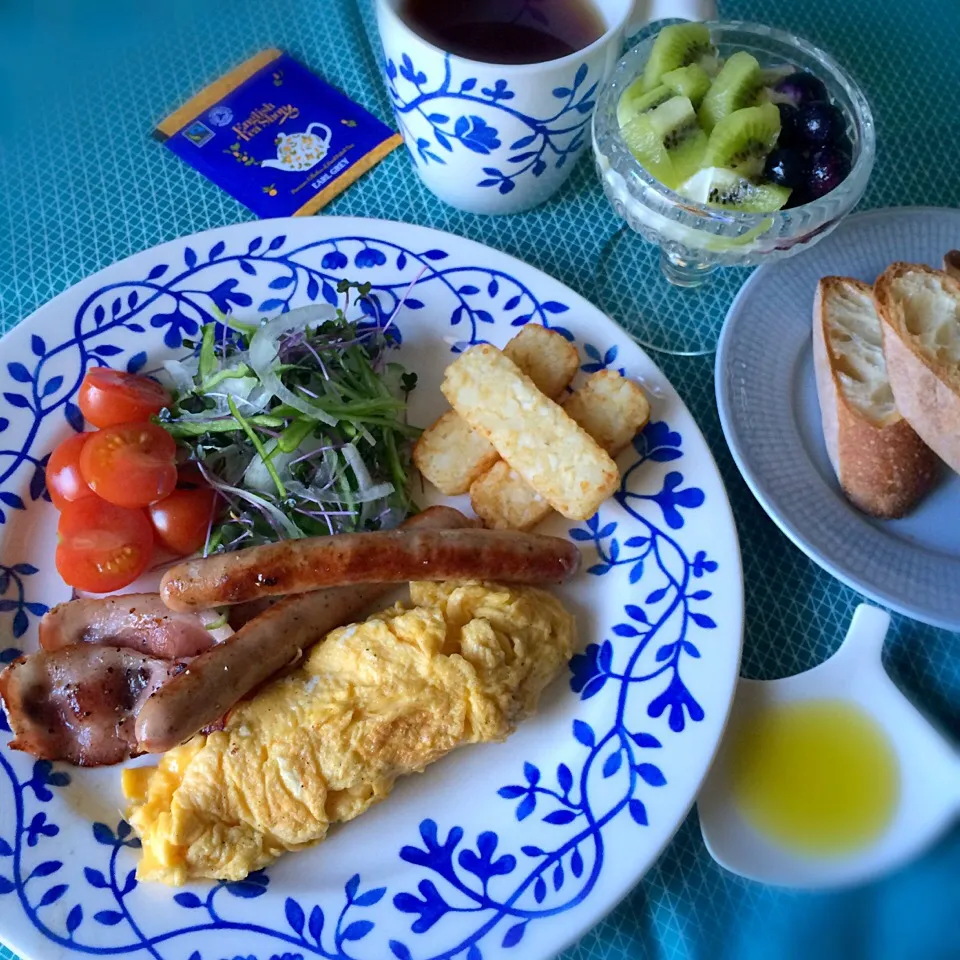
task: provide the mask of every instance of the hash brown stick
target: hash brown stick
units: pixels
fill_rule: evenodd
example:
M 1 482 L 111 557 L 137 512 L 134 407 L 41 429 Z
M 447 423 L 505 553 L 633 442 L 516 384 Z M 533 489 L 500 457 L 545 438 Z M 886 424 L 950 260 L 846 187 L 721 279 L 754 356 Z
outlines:
M 578 570 L 580 555 L 574 544 L 560 538 L 509 531 L 401 529 L 392 531 L 317 537 L 253 547 L 231 554 L 187 561 L 168 570 L 161 583 L 161 597 L 172 610 L 187 611 L 234 604 L 262 597 L 302 593 L 324 587 L 396 582 L 482 579 L 536 584 L 564 581 Z
M 446 370 L 441 390 L 458 414 L 495 447 L 503 460 L 560 514 L 570 520 L 586 520 L 594 514 L 602 502 L 614 493 L 621 481 L 616 462 L 562 408 L 541 393 L 531 379 L 498 349 L 488 344 L 479 344 L 462 353 Z
M 482 475 L 498 461 L 499 455 L 496 449 L 453 410 L 449 410 L 421 434 L 413 450 L 413 462 L 423 476 L 446 495 L 466 494 L 472 482 Z M 503 352 L 548 397 L 555 399 L 562 395 L 572 380 L 579 367 L 579 356 L 575 347 L 557 332 L 532 323 L 524 327 L 505 345 Z
M 184 671 L 155 692 L 141 707 L 136 721 L 136 736 L 139 748 L 150 753 L 165 752 L 219 719 L 240 700 L 290 663 L 306 648 L 331 630 L 355 619 L 370 604 L 390 590 L 390 585 L 378 583 L 358 586 L 332 587 L 289 596 L 274 604 L 244 625 L 227 640 L 192 660 Z M 403 526 L 407 529 L 458 529 L 470 526 L 472 521 L 451 507 L 434 506 L 407 520 Z
M 614 371 L 603 370 L 595 373 L 562 404 L 564 412 L 600 445 L 612 458 L 626 448 L 649 420 L 650 407 L 641 387 Z M 530 530 L 553 513 L 552 507 L 503 459 L 471 484 L 471 505 L 486 527 L 493 529 Z

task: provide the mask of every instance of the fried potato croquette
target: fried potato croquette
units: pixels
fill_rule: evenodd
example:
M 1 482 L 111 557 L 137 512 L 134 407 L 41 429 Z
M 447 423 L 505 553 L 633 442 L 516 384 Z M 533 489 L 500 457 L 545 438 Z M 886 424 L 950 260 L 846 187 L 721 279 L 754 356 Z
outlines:
M 531 378 L 541 392 L 552 399 L 560 397 L 578 371 L 580 361 L 576 348 L 560 334 L 536 324 L 528 324 L 504 346 L 503 353 Z
M 137 868 L 137 878 L 179 885 L 199 878 L 239 880 L 282 855 L 322 841 L 331 824 L 351 820 L 388 795 L 399 776 L 420 771 L 455 748 L 469 743 L 501 741 L 536 710 L 541 693 L 569 660 L 575 644 L 575 621 L 554 596 L 539 589 L 470 581 L 459 583 L 411 583 L 412 606 L 399 604 L 362 622 L 334 630 L 312 650 L 302 667 L 275 682 L 232 711 L 223 730 L 196 738 L 164 755 L 158 767 L 124 770 L 122 787 L 131 804 L 128 818 L 142 842 L 143 857 Z
M 422 433 L 413 450 L 413 461 L 423 476 L 448 496 L 466 493 L 473 482 L 491 468 L 499 458 L 497 450 L 454 411 L 448 411 Z M 570 383 L 578 368 L 579 360 L 575 347 L 559 334 L 535 324 L 528 324 L 506 345 L 503 352 L 549 397 L 558 398 Z
M 465 493 L 476 478 L 481 476 L 497 462 L 499 455 L 491 443 L 472 429 L 468 423 L 453 410 L 448 410 L 421 434 L 414 447 L 413 461 L 420 473 L 443 493 L 451 496 Z
M 594 374 L 563 403 L 563 410 L 613 457 L 627 447 L 649 419 L 650 407 L 641 387 L 614 371 L 604 370 Z M 500 460 L 470 486 L 471 506 L 489 529 L 529 530 L 546 519 L 554 510 L 505 460 Z
M 492 443 L 502 458 L 555 509 L 568 519 L 585 520 L 617 489 L 620 478 L 615 462 L 562 408 L 542 394 L 533 382 L 507 357 L 494 347 L 485 344 L 472 347 L 447 368 L 441 390 L 456 411 L 479 433 Z

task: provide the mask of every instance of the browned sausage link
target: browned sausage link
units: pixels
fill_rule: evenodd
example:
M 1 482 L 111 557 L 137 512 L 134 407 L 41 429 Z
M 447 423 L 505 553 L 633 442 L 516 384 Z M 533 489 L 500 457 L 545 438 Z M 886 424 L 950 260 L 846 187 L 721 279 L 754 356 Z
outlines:
M 298 654 L 331 630 L 356 618 L 368 606 L 391 588 L 383 583 L 358 586 L 326 588 L 284 598 L 244 625 L 225 641 L 190 661 L 188 668 L 155 692 L 141 707 L 136 722 L 136 736 L 139 748 L 147 752 L 165 752 L 218 719 L 237 702 L 292 661 Z M 470 520 L 451 507 L 431 507 L 410 519 L 403 526 L 418 529 L 455 529 L 472 525 Z
M 369 584 L 364 586 L 327 588 L 285 598 L 245 625 L 227 640 L 192 660 L 182 673 L 156 691 L 142 706 L 136 719 L 136 738 L 140 749 L 150 753 L 165 752 L 217 720 L 250 691 L 285 667 L 304 649 L 333 629 L 351 621 L 390 588 L 381 584 Z
M 406 529 L 387 532 L 350 534 L 291 541 L 250 548 L 233 554 L 189 561 L 175 566 L 166 573 L 161 584 L 161 596 L 170 609 L 185 611 L 238 603 L 266 596 L 293 594 L 328 586 L 420 580 L 490 579 L 505 582 L 561 582 L 577 571 L 580 553 L 572 543 L 559 538 L 511 531 Z

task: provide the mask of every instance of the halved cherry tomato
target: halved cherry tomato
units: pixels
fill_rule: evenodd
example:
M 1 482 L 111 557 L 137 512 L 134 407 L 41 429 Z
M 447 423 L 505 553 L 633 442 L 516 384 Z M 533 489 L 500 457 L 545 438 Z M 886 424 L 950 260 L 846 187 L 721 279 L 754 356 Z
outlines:
M 81 451 L 91 433 L 80 433 L 69 437 L 53 450 L 45 467 L 46 486 L 53 504 L 61 511 L 67 503 L 96 495 L 83 478 L 80 469 L 79 460 Z
M 155 381 L 147 377 L 100 367 L 93 367 L 86 374 L 79 389 L 78 404 L 87 421 L 100 428 L 147 419 L 172 403 L 172 398 L 168 391 Z
M 58 542 L 55 559 L 57 570 L 66 583 L 81 590 L 100 593 L 115 591 L 136 580 L 148 566 L 153 552 L 153 536 L 151 526 L 144 511 L 127 509 L 105 502 L 96 496 L 64 504 L 58 527 Z
M 208 530 L 216 508 L 217 494 L 208 486 L 200 486 L 191 481 L 191 485 L 178 488 L 165 498 L 151 505 L 147 510 L 157 539 L 163 546 L 180 555 L 188 555 L 200 550 L 205 544 Z
M 195 460 L 190 459 L 178 465 L 178 470 L 177 489 L 186 488 L 190 489 L 199 487 L 204 488 L 208 487 L 207 481 Z
M 80 468 L 82 476 L 96 494 L 111 503 L 128 508 L 143 507 L 169 495 L 177 484 L 177 471 L 175 463 L 176 445 L 174 440 L 163 428 L 148 422 L 117 424 L 92 433 L 80 453 Z

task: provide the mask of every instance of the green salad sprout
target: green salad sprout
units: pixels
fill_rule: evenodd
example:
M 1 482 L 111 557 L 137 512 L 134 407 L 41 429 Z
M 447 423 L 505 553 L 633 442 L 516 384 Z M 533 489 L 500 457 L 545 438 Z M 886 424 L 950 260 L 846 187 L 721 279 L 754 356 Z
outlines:
M 393 528 L 416 509 L 407 491 L 412 445 L 420 431 L 406 422 L 406 401 L 418 378 L 387 357 L 400 341 L 391 319 L 384 324 L 361 312 L 361 320 L 348 319 L 353 292 L 355 310 L 370 293 L 370 285 L 341 281 L 337 291 L 346 297 L 343 308 L 313 304 L 252 325 L 227 317 L 204 326 L 189 358 L 164 364 L 175 388 L 175 401 L 158 418 L 223 499 L 224 511 L 210 526 L 203 555 L 289 538 Z

